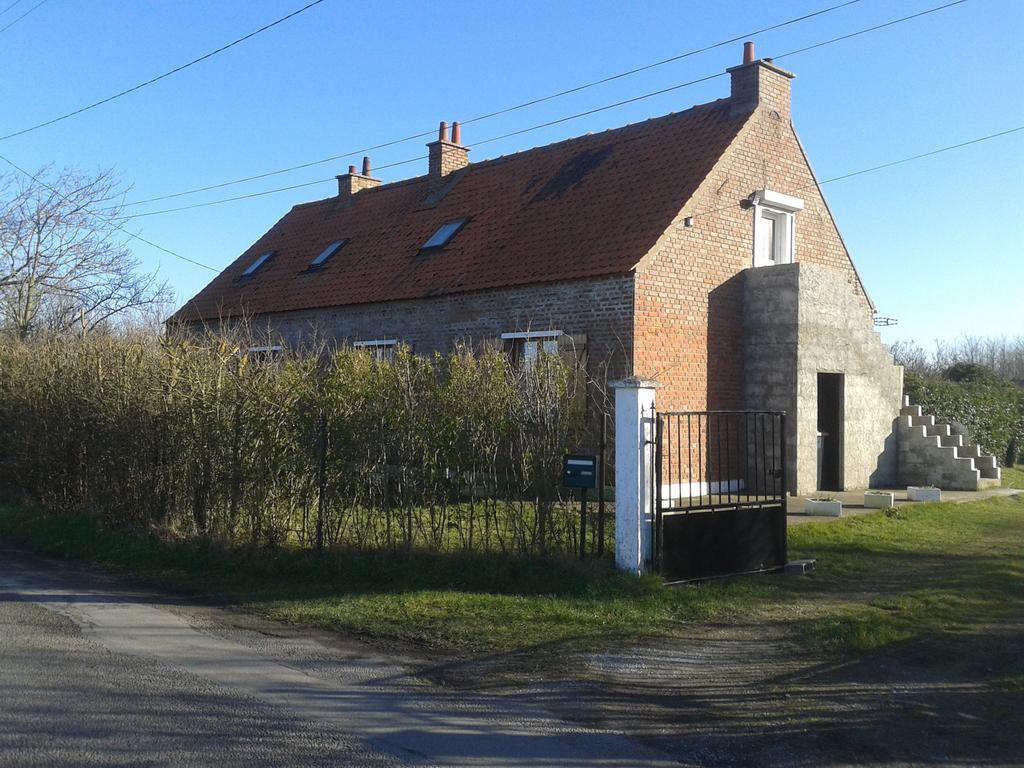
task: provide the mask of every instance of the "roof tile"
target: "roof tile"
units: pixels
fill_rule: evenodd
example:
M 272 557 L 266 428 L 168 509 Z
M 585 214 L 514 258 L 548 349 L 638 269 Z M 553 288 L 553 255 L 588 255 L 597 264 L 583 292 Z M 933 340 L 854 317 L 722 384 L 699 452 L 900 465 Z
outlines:
M 470 165 L 436 204 L 427 206 L 427 176 L 423 176 L 362 191 L 348 201 L 335 197 L 296 206 L 180 310 L 172 321 L 209 320 L 244 312 L 254 314 L 417 298 L 527 284 L 628 273 L 657 241 L 744 124 L 747 115 L 730 115 L 728 100 L 721 100 L 678 113 Z M 421 245 L 444 223 L 462 218 L 471 219 L 443 248 L 420 252 Z M 320 271 L 303 271 L 329 242 L 341 239 L 349 241 Z M 237 279 L 257 254 L 275 250 L 276 257 L 245 282 Z

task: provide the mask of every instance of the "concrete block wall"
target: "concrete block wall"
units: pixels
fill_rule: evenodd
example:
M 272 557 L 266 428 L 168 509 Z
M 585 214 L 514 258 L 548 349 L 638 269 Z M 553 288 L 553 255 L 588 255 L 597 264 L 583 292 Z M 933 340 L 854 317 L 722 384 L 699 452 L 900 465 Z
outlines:
M 788 471 L 791 492 L 803 494 L 817 490 L 817 373 L 838 373 L 844 375 L 841 483 L 844 489 L 890 486 L 897 480 L 897 440 L 893 430 L 902 402 L 902 372 L 861 310 L 862 302 L 843 274 L 823 265 L 801 263 L 749 269 L 745 274 L 744 299 L 745 348 L 745 407 L 788 411 Z

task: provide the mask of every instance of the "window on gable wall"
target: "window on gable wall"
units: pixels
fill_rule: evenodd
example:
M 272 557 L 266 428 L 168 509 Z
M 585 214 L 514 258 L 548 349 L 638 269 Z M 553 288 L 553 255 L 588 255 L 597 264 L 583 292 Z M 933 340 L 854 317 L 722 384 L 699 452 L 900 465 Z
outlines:
M 353 342 L 352 346 L 356 349 L 361 349 L 367 351 L 375 361 L 376 360 L 389 363 L 393 360 L 397 339 L 380 339 L 376 340 L 362 341 Z
M 754 251 L 753 266 L 758 267 L 792 263 L 795 259 L 796 219 L 795 214 L 804 208 L 804 204 L 801 199 L 769 190 L 758 190 L 752 197 L 754 216 Z

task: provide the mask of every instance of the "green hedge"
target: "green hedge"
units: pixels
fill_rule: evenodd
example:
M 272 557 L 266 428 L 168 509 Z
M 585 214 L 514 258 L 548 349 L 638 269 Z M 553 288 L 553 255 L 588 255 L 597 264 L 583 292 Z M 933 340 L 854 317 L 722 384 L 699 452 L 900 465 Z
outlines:
M 174 541 L 200 539 L 231 545 L 321 547 L 366 550 L 496 551 L 518 555 L 572 554 L 579 551 L 576 503 L 558 486 L 563 457 L 587 439 L 582 375 L 559 356 L 541 356 L 528 371 L 497 350 L 422 357 L 401 346 L 388 363 L 363 350 L 284 352 L 274 359 L 246 351 L 253 342 L 209 337 L 164 340 L 98 337 L 23 342 L 0 340 L 0 488 L 51 512 L 87 513 L 115 526 L 143 530 Z
M 1024 389 L 985 371 L 964 373 L 963 366 L 955 366 L 947 372 L 949 378 L 928 377 L 908 371 L 905 376 L 904 390 L 913 404 L 922 406 L 924 412 L 935 416 L 940 421 L 955 422 L 963 426 L 973 441 L 979 444 L 985 452 L 996 456 L 1001 463 L 1005 462 L 1009 448 L 1014 441 L 1017 446 L 1024 444 Z

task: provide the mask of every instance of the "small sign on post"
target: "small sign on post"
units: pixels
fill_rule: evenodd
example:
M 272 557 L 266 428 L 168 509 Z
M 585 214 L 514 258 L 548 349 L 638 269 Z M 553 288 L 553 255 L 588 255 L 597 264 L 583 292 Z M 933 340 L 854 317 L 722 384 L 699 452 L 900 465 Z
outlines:
M 580 558 L 584 560 L 586 553 L 586 525 L 587 503 L 587 490 L 597 487 L 598 472 L 597 457 L 593 455 L 568 455 L 564 457 L 562 486 L 568 488 L 580 488 L 581 501 L 580 542 Z

